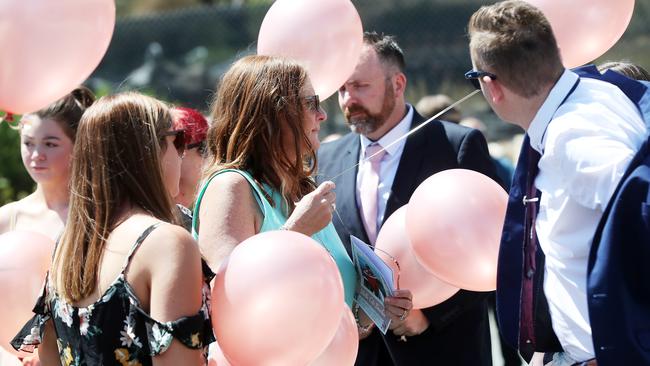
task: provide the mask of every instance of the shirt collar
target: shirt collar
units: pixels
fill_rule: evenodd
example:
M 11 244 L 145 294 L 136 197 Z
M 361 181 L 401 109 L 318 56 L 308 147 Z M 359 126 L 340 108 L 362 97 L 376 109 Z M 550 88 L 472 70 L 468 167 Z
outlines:
M 401 151 L 405 145 L 406 139 L 403 139 L 397 143 L 393 144 L 396 140 L 405 135 L 409 132 L 414 113 L 414 108 L 409 104 L 407 104 L 407 112 L 403 119 L 400 122 L 377 141 L 373 141 L 369 139 L 364 135 L 360 135 L 361 143 L 361 157 L 365 156 L 365 150 L 371 143 L 379 143 L 389 155 L 393 156 Z
M 540 108 L 529 126 L 527 132 L 529 136 L 531 146 L 538 152 L 543 154 L 544 138 L 547 127 L 556 111 L 565 100 L 567 96 L 571 91 L 579 78 L 579 76 L 573 72 L 565 69 L 565 70 L 550 92 L 546 99 Z

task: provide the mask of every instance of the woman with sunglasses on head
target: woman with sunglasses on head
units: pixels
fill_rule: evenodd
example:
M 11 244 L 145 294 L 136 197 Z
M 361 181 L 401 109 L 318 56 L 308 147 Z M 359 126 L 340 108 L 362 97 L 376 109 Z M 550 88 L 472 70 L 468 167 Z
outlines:
M 206 143 L 206 138 L 208 127 L 208 123 L 204 116 L 198 111 L 194 109 L 182 107 L 173 107 L 172 114 L 175 128 L 184 130 L 185 136 L 185 146 L 186 150 L 182 161 L 178 195 L 177 193 L 174 197 L 174 201 L 180 209 L 184 228 L 191 230 L 192 212 L 187 208 L 191 208 L 194 202 L 199 185 L 204 162 Z
M 315 150 L 319 147 L 318 131 L 326 117 L 304 68 L 292 61 L 271 56 L 248 56 L 236 62 L 223 77 L 212 105 L 212 125 L 208 132 L 207 143 L 209 156 L 206 177 L 195 206 L 193 228 L 203 255 L 211 269 L 216 272 L 221 262 L 239 243 L 260 232 L 283 229 L 296 231 L 312 237 L 330 251 L 343 277 L 346 303 L 351 306 L 357 281 L 355 269 L 331 223 L 335 200 L 333 182 L 326 182 L 317 187 L 311 176 L 316 166 Z
M 204 365 L 201 348 L 213 340 L 208 317 L 206 300 L 203 296 L 200 255 L 195 242 L 183 228 L 170 224 L 175 221 L 174 208 L 169 192 L 177 191 L 181 157 L 185 147 L 182 131 L 173 130 L 170 112 L 161 101 L 136 93 L 125 93 L 102 98 L 86 111 L 79 125 L 72 164 L 70 212 L 68 223 L 55 251 L 54 260 L 41 297 L 34 308 L 35 316 L 11 343 L 15 348 L 28 351 L 39 345 L 42 364 L 85 365 Z
M 0 234 L 15 230 L 37 231 L 55 240 L 61 232 L 67 218 L 69 194 L 70 165 L 77 127 L 82 114 L 95 101 L 91 91 L 84 87 L 78 87 L 64 97 L 36 112 L 23 115 L 19 125 L 22 161 L 31 178 L 36 182 L 36 190 L 28 196 L 18 201 L 10 203 L 0 208 Z

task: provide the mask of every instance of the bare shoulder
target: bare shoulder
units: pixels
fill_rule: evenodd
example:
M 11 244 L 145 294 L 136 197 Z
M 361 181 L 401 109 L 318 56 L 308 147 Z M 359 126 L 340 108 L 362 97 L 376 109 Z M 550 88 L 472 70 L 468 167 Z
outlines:
M 141 258 L 147 258 L 145 262 L 154 267 L 163 266 L 169 268 L 179 266 L 181 267 L 189 265 L 200 265 L 200 253 L 196 242 L 186 230 L 179 226 L 165 223 L 153 230 L 143 242 L 138 251 Z
M 12 202 L 0 207 L 0 234 L 10 231 L 11 222 L 12 218 L 16 213 L 16 211 L 18 208 L 20 200 L 15 202 Z
M 233 171 L 231 172 L 225 172 L 218 175 L 212 179 L 207 188 L 206 195 L 217 194 L 221 195 L 226 194 L 226 195 L 231 194 L 236 195 L 252 191 L 250 185 L 247 179 L 241 174 Z

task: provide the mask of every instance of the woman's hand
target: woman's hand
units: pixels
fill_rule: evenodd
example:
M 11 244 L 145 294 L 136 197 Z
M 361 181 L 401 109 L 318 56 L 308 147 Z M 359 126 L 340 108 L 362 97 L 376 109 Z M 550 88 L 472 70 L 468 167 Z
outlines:
M 303 197 L 297 204 L 293 212 L 287 220 L 283 228 L 311 236 L 322 229 L 332 221 L 332 214 L 335 209 L 335 201 L 336 197 L 334 192 L 335 184 L 330 181 L 325 181 L 312 192 Z
M 413 306 L 412 299 L 412 293 L 408 290 L 403 289 L 399 290 L 395 290 L 392 296 L 384 298 L 385 312 L 391 319 L 391 324 L 390 328 L 393 329 L 402 324 L 408 316 Z

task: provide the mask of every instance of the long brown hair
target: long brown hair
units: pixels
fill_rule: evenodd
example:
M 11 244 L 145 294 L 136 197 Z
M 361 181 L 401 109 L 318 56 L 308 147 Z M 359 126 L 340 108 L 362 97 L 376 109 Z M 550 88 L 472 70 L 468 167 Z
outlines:
M 67 224 L 56 251 L 52 269 L 54 282 L 60 295 L 72 302 L 81 300 L 91 295 L 97 284 L 100 263 L 107 238 L 116 225 L 120 207 L 124 204 L 140 207 L 158 219 L 170 222 L 174 221 L 173 205 L 164 184 L 160 159 L 161 153 L 166 148 L 164 139 L 158 137 L 171 127 L 172 120 L 167 106 L 156 99 L 135 93 L 124 93 L 101 98 L 84 113 L 79 125 L 72 158 L 71 195 Z
M 296 202 L 305 195 L 313 190 L 315 186 L 311 176 L 316 166 L 315 152 L 305 133 L 303 125 L 305 114 L 301 92 L 307 78 L 306 70 L 296 62 L 283 58 L 268 56 L 247 56 L 234 63 L 222 79 L 212 105 L 212 125 L 208 132 L 207 144 L 210 155 L 206 177 L 222 169 L 238 169 L 248 171 L 258 183 L 265 183 L 282 194 L 288 213 L 293 210 Z M 292 146 L 286 146 L 286 141 L 291 141 Z M 288 154 L 291 150 L 296 154 Z

